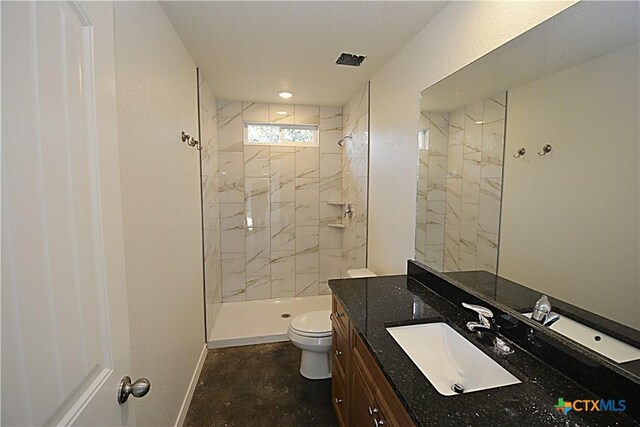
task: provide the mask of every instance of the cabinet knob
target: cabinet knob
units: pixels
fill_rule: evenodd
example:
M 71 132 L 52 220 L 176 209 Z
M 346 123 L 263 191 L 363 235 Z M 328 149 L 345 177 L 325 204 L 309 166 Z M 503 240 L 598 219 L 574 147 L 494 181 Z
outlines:
M 375 407 L 368 407 L 368 412 L 370 416 L 374 416 L 373 415 L 378 413 L 380 411 Z
M 334 400 L 336 404 L 340 404 L 344 401 L 343 400 L 337 397 Z
M 344 316 L 344 313 L 336 312 L 335 315 L 336 318 L 340 318 Z
M 337 357 L 338 355 L 338 357 L 342 355 L 343 353 L 342 351 L 336 350 L 335 353 Z
M 379 420 L 374 418 L 374 424 L 376 427 L 386 425 L 386 422 L 383 420 Z

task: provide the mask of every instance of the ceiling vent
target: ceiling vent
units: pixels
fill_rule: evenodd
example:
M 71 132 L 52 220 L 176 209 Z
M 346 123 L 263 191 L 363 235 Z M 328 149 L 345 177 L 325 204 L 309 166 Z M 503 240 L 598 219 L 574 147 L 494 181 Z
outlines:
M 344 65 L 357 67 L 360 66 L 366 57 L 366 56 L 355 55 L 348 53 L 342 53 L 336 61 L 336 64 L 340 65 Z

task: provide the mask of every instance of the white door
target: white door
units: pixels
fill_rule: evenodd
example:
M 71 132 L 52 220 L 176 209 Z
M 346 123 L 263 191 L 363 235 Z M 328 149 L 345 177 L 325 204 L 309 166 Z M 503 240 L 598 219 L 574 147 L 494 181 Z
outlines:
M 2 345 L 1 349 L 2 387 L 1 425 L 132 425 L 135 421 L 130 402 L 120 405 L 115 397 L 122 376 L 131 374 L 120 193 L 114 77 L 113 12 L 111 3 L 27 2 L 1 2 L 2 124 L 2 225 L 1 230 L 2 252 Z

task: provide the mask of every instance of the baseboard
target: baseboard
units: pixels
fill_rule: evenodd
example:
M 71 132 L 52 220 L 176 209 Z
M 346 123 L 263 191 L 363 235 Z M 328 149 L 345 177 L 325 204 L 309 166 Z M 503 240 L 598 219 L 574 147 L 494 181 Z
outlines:
M 192 398 L 196 387 L 206 358 L 207 352 L 207 346 L 205 342 L 197 364 L 190 382 L 189 387 L 182 403 L 175 425 L 177 427 L 182 427 L 186 417 L 189 407 Z
M 282 334 L 275 334 L 266 336 L 235 338 L 219 340 L 211 340 L 207 343 L 207 347 L 210 349 L 233 347 L 261 344 L 284 342 L 291 341 L 286 333 Z

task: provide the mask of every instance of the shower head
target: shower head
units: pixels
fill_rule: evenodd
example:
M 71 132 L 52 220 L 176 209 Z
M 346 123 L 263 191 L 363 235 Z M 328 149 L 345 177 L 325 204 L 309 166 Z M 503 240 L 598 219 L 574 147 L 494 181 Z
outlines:
M 354 138 L 350 135 L 347 135 L 338 141 L 338 145 L 342 147 L 344 143 L 344 141 L 348 139 L 352 140 Z

